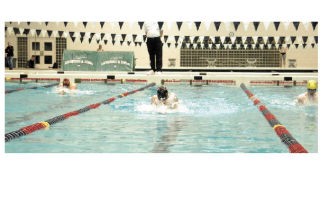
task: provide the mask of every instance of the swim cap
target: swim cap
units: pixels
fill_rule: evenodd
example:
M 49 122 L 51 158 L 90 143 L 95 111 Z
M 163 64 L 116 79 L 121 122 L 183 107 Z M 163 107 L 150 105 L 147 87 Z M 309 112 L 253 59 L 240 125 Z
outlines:
M 307 89 L 309 89 L 313 90 L 317 89 L 317 81 L 315 80 L 309 80 L 307 84 Z
M 163 100 L 167 99 L 168 95 L 168 91 L 166 87 L 164 86 L 160 86 L 157 91 L 157 95 L 159 100 L 165 99 Z

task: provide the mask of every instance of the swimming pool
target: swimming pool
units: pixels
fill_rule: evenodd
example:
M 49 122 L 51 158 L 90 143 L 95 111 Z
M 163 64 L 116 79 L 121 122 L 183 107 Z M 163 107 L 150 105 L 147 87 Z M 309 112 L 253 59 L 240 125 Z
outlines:
M 288 153 L 288 149 L 280 140 L 261 114 L 247 97 L 240 87 L 175 85 L 167 86 L 170 92 L 176 93 L 180 101 L 180 110 L 164 113 L 150 106 L 150 97 L 156 93 L 156 86 L 117 100 L 111 103 L 70 118 L 53 125 L 47 130 L 40 130 L 28 135 L 17 138 L 5 144 L 5 152 L 32 153 L 38 152 L 49 153 L 59 153 L 63 152 L 72 153 L 132 153 L 164 152 L 183 153 L 233 153 L 237 152 L 252 153 Z M 128 91 L 139 89 L 142 85 L 119 84 L 111 85 L 102 83 L 78 84 L 79 92 L 74 94 L 60 95 L 55 92 L 56 86 L 51 88 L 41 88 L 34 90 L 25 90 L 5 95 L 5 133 L 17 130 L 23 127 L 61 115 L 107 99 Z M 294 138 L 310 152 L 318 152 L 317 142 L 318 136 L 318 106 L 295 106 L 293 102 L 296 96 L 305 91 L 305 87 L 248 87 L 268 108 L 290 132 Z M 47 85 L 52 83 L 34 83 L 22 84 L 6 82 L 5 90 L 29 87 Z

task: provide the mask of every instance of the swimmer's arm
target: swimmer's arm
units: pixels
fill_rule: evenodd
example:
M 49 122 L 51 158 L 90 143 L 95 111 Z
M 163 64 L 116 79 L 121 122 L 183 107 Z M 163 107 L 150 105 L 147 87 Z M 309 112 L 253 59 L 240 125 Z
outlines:
M 151 104 L 156 104 L 156 98 L 158 97 L 154 96 L 151 98 Z
M 299 95 L 296 100 L 298 104 L 304 104 L 305 97 L 304 99 L 304 97 L 306 96 L 302 95 Z
M 73 85 L 71 85 L 70 89 L 77 89 L 77 85 L 75 84 Z

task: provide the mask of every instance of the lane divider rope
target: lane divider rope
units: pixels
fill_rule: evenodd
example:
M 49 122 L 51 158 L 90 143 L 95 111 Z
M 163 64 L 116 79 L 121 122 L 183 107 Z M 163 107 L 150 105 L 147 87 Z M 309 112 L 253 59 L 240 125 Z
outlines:
M 60 84 L 58 83 L 53 83 L 55 84 L 51 84 L 43 86 L 38 87 L 38 86 L 27 88 L 23 88 L 10 90 L 6 90 L 5 93 L 6 94 L 19 91 L 29 89 L 33 89 L 44 88 L 42 87 L 47 88 L 52 87 Z
M 254 96 L 246 87 L 243 83 L 240 86 L 245 93 L 247 94 L 248 98 L 252 100 L 254 105 L 258 107 L 259 110 L 264 116 L 270 125 L 274 130 L 278 136 L 281 140 L 281 142 L 285 144 L 288 148 L 291 153 L 308 153 L 308 152 L 289 132 L 276 118 L 267 108 L 266 106 L 261 103 L 259 99 Z
M 50 119 L 21 128 L 18 130 L 8 133 L 5 134 L 5 142 L 9 142 L 13 139 L 29 134 L 36 131 L 44 128 L 48 128 L 52 125 L 56 123 L 64 120 L 72 116 L 78 115 L 85 112 L 89 111 L 89 110 L 98 108 L 101 104 L 108 104 L 112 102 L 118 98 L 122 98 L 140 91 L 142 91 L 150 87 L 156 86 L 155 85 L 155 83 L 152 83 L 145 86 L 135 90 L 130 91 L 108 99 L 98 103 L 92 104 L 83 108 L 67 113 L 60 115 Z

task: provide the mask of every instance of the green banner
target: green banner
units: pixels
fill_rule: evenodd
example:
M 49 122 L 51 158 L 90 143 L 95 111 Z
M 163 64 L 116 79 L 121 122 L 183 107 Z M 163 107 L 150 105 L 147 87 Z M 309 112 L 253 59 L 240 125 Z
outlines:
M 71 50 L 64 50 L 63 57 L 62 70 L 65 71 L 93 71 L 97 70 L 96 63 L 97 65 L 97 52 L 95 51 L 91 51 Z
M 131 52 L 112 51 L 108 52 L 86 51 L 78 50 L 64 50 L 63 57 L 62 70 L 65 71 L 133 71 L 135 66 L 134 61 L 134 54 L 135 53 Z
M 129 52 L 112 51 L 108 52 L 99 52 L 98 63 L 97 68 L 98 66 L 98 70 L 103 71 L 133 71 L 134 69 L 134 56 L 133 52 Z

